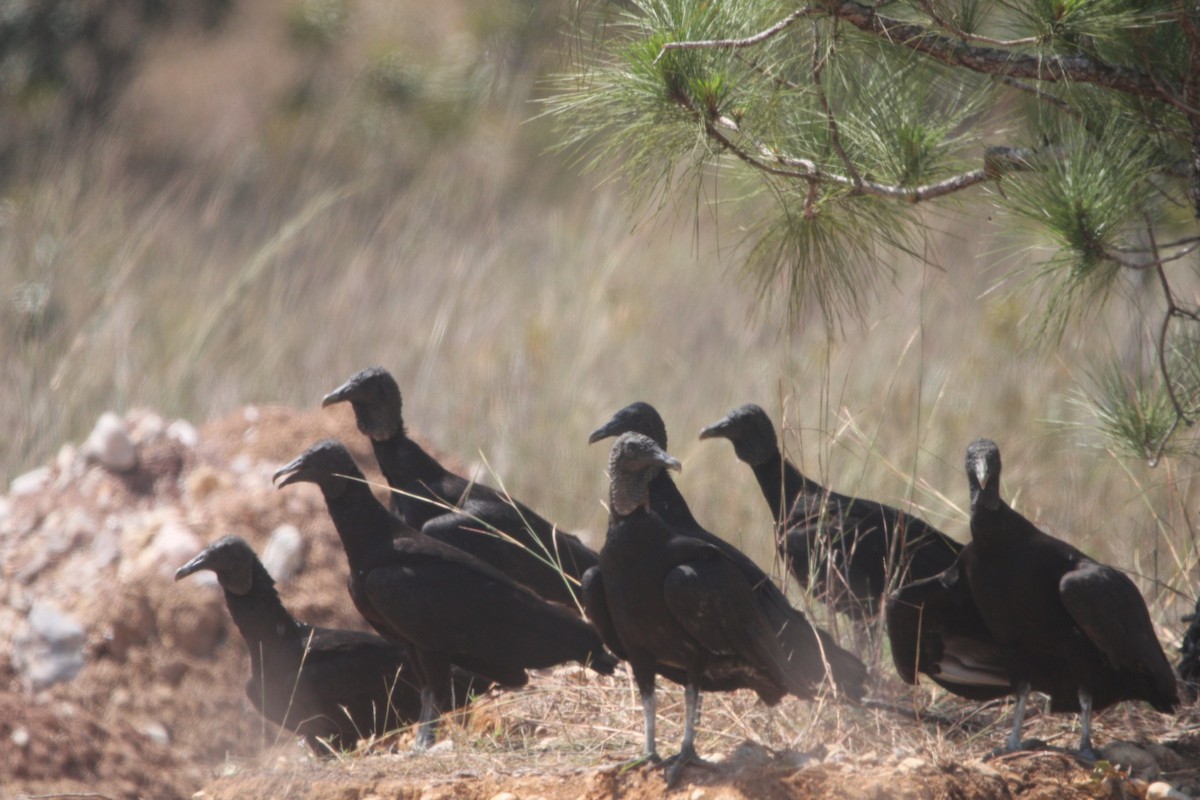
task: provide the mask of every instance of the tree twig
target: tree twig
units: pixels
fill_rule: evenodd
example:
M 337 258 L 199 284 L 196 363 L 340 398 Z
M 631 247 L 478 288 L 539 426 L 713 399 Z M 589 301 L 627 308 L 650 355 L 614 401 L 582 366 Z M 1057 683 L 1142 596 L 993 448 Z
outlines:
M 956 37 L 969 42 L 976 42 L 1004 47 L 1010 47 L 1037 44 L 1042 40 L 1038 37 L 1028 37 L 1012 40 L 1001 40 L 969 33 L 950 22 L 942 18 L 930 0 L 920 0 L 921 7 L 940 27 Z
M 1161 98 L 1161 92 L 1148 75 L 1133 69 L 1092 59 L 1084 55 L 1022 54 L 995 47 L 975 47 L 953 38 L 933 32 L 929 28 L 878 14 L 875 7 L 850 0 L 831 0 L 828 6 L 832 15 L 845 20 L 861 30 L 952 65 L 964 67 L 981 73 L 1056 82 L 1065 81 L 1101 86 L 1136 95 Z
M 760 32 L 749 37 L 737 39 L 707 40 L 693 41 L 671 42 L 664 44 L 653 62 L 658 62 L 666 52 L 673 50 L 700 49 L 735 49 L 751 47 L 766 41 L 778 34 L 802 17 L 815 13 L 816 9 L 811 6 L 804 6 L 788 15 L 775 24 Z
M 813 55 L 813 62 L 811 73 L 816 95 L 825 113 L 832 146 L 845 166 L 847 173 L 856 187 L 862 185 L 862 179 L 856 167 L 847 154 L 842 144 L 836 118 L 828 100 L 822 81 L 822 73 L 826 60 L 820 52 L 820 45 L 821 39 L 814 26 Z

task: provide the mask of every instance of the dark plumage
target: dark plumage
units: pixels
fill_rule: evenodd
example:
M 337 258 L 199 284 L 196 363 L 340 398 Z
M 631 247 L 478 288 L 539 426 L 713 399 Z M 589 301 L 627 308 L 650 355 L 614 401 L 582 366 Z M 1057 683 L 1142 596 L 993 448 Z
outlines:
M 1181 678 L 1194 689 L 1200 689 L 1200 600 L 1198 600 L 1195 611 L 1189 615 L 1185 615 L 1183 620 L 1189 624 L 1180 647 L 1181 657 L 1179 664 L 1179 673 Z
M 392 376 L 380 366 L 360 371 L 323 399 L 323 406 L 345 401 L 352 404 L 359 430 L 371 440 L 377 461 L 393 493 L 392 508 L 405 522 L 432 537 L 469 552 L 545 598 L 573 606 L 575 601 L 570 579 L 578 580 L 586 569 L 599 561 L 596 553 L 571 534 L 561 530 L 518 501 L 487 486 L 449 472 L 404 432 L 401 392 Z
M 648 485 L 650 508 L 676 535 L 697 539 L 714 547 L 737 568 L 752 589 L 757 605 L 773 630 L 778 631 L 777 638 L 786 655 L 814 647 L 813 629 L 802 612 L 793 608 L 782 591 L 754 561 L 733 545 L 702 527 L 692 514 L 686 501 L 666 469 L 661 469 L 650 481 Z M 667 449 L 666 425 L 655 408 L 646 402 L 636 402 L 618 411 L 611 419 L 589 436 L 589 444 L 626 433 L 637 433 L 649 437 L 662 451 Z M 606 630 L 612 626 L 605 618 L 604 603 L 595 599 L 603 595 L 602 577 L 597 567 L 585 572 L 583 598 L 585 609 L 610 649 L 618 653 L 619 645 Z M 673 674 L 665 669 L 660 674 L 676 683 L 686 683 L 686 676 Z M 722 690 L 733 687 L 706 683 L 700 688 Z M 822 647 L 835 646 L 831 640 L 822 639 Z
M 968 446 L 966 463 L 971 499 L 971 547 L 964 553 L 962 566 L 979 614 L 1003 654 L 1017 691 L 1015 723 L 1005 749 L 1018 749 L 1026 696 L 1031 688 L 1049 695 L 1052 710 L 1081 712 L 1081 753 L 1091 756 L 1090 714 L 1122 700 L 1144 699 L 1161 712 L 1172 712 L 1178 703 L 1175 678 L 1157 639 L 1144 600 L 1132 581 L 1118 570 L 1094 561 L 1072 546 L 1041 531 L 1002 500 L 999 491 L 1001 465 L 999 448 L 991 440 L 979 439 Z
M 844 495 L 827 489 L 803 475 L 779 450 L 775 428 L 763 408 L 752 404 L 737 408 L 720 421 L 702 430 L 700 439 L 727 438 L 732 442 L 738 458 L 751 466 L 777 524 L 777 546 L 799 584 L 807 587 L 811 576 L 818 598 L 837 610 L 859 619 L 874 616 L 888 587 L 936 575 L 951 567 L 962 546 L 919 518 L 882 503 Z
M 280 487 L 307 480 L 320 486 L 350 566 L 349 590 L 356 607 L 373 627 L 391 641 L 410 646 L 414 659 L 414 676 L 421 689 L 421 724 L 417 745 L 424 748 L 434 741 L 436 718 L 451 703 L 451 663 L 505 686 L 521 686 L 527 682 L 526 669 L 547 667 L 572 660 L 588 663 L 594 670 L 609 675 L 616 663 L 590 626 L 562 606 L 548 602 L 472 555 L 414 530 L 380 504 L 369 489 L 349 452 L 337 441 L 325 441 L 315 445 L 275 474 Z
M 224 592 L 229 611 L 250 653 L 251 673 L 245 692 L 253 705 L 266 719 L 303 736 L 314 751 L 323 752 L 319 740 L 326 740 L 333 749 L 349 748 L 360 740 L 415 722 L 420 712 L 419 692 L 412 680 L 413 669 L 402 649 L 371 633 L 316 627 L 296 621 L 282 605 L 271 578 L 249 545 L 237 536 L 226 536 L 205 549 L 175 573 L 176 581 L 201 570 L 213 570 Z M 456 703 L 465 704 L 472 689 L 470 676 L 456 670 Z M 476 681 L 474 691 L 487 690 L 487 681 Z
M 656 674 L 684 681 L 686 706 L 685 731 L 681 749 L 668 781 L 673 782 L 683 764 L 700 762 L 693 748 L 701 688 L 750 688 L 770 705 L 789 693 L 802 697 L 813 697 L 828 672 L 838 687 L 853 698 L 862 697 L 865 669 L 854 656 L 836 646 L 828 636 L 801 619 L 811 646 L 786 654 L 743 573 L 718 547 L 696 538 L 675 534 L 649 507 L 649 484 L 662 468 L 679 469 L 679 464 L 646 436 L 625 432 L 615 442 L 610 461 L 611 490 L 609 526 L 598 569 L 603 585 L 601 616 L 631 666 L 642 699 L 646 733 L 644 758 L 657 759 L 654 731 Z
M 902 679 L 911 684 L 917 683 L 917 672 L 924 673 L 945 689 L 966 698 L 979 701 L 993 699 L 1014 693 L 1016 686 L 1008 671 L 1005 653 L 992 636 L 980 615 L 963 569 L 961 560 L 943 573 L 905 585 L 890 594 L 885 605 L 885 617 L 894 665 Z M 964 549 L 964 555 L 973 548 L 969 542 Z

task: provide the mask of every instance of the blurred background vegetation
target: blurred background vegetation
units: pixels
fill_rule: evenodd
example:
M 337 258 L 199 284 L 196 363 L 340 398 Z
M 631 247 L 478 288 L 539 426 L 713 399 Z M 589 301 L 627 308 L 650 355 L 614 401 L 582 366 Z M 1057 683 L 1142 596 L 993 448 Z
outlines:
M 1111 305 L 1049 350 L 1027 347 L 1028 294 L 1010 278 L 1019 261 L 1046 255 L 1001 229 L 972 201 L 932 217 L 917 260 L 880 267 L 883 289 L 865 318 L 831 331 L 822 318 L 801 312 L 789 325 L 779 305 L 738 271 L 754 204 L 715 217 L 702 204 L 736 189 L 703 181 L 702 194 L 647 221 L 625 202 L 622 180 L 582 172 L 575 156 L 557 154 L 555 126 L 540 116 L 554 76 L 567 72 L 571 27 L 565 5 L 517 0 L 467 0 L 430 4 L 368 0 L 213 0 L 200 4 L 166 0 L 50 1 L 9 7 L 0 21 L 0 297 L 4 379 L 0 387 L 0 485 L 53 457 L 61 443 L 83 439 L 101 412 L 145 406 L 199 423 L 249 403 L 310 407 L 358 368 L 380 363 L 397 375 L 411 429 L 560 523 L 599 546 L 605 522 L 607 448 L 585 446 L 587 434 L 628 401 L 643 399 L 659 407 L 684 468 L 679 482 L 700 520 L 770 563 L 770 518 L 750 472 L 723 442 L 699 443 L 697 432 L 738 404 L 757 401 L 786 426 L 785 447 L 806 471 L 841 490 L 913 508 L 960 540 L 967 539 L 963 449 L 975 436 L 992 436 L 1005 452 L 1005 497 L 1045 528 L 1135 573 L 1171 624 L 1193 595 L 1195 479 L 1189 463 L 1167 459 L 1156 469 L 1112 454 L 1080 424 L 1092 422 L 1078 392 L 1113 358 L 1145 358 L 1136 303 Z

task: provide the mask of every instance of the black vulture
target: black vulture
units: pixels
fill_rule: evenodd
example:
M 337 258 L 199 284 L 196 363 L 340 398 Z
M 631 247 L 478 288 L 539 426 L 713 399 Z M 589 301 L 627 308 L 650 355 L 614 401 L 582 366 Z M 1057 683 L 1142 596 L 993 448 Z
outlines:
M 251 675 L 246 684 L 246 694 L 253 705 L 265 718 L 304 737 L 314 752 L 324 752 L 320 739 L 335 750 L 349 748 L 362 739 L 410 724 L 420 717 L 420 696 L 412 677 L 413 669 L 403 649 L 367 632 L 316 627 L 296 621 L 281 603 L 272 579 L 250 546 L 237 536 L 226 536 L 203 550 L 175 573 L 176 581 L 202 570 L 214 571 L 225 594 L 228 610 L 246 645 L 251 661 Z M 472 692 L 486 691 L 488 683 L 480 679 L 471 684 L 471 675 L 455 669 L 455 701 L 463 705 Z
M 1181 657 L 1179 664 L 1179 674 L 1184 681 L 1195 689 L 1200 689 L 1200 600 L 1197 600 L 1195 612 L 1184 616 L 1183 621 L 1189 623 L 1180 647 Z
M 803 613 L 793 608 L 782 591 L 754 561 L 733 545 L 707 530 L 694 518 L 685 499 L 667 471 L 663 468 L 648 482 L 650 508 L 675 534 L 697 539 L 712 545 L 737 567 L 751 587 L 759 607 L 773 629 L 777 631 L 780 644 L 787 654 L 812 647 L 811 627 Z M 646 402 L 635 402 L 616 412 L 612 418 L 588 437 L 589 444 L 626 433 L 637 433 L 648 437 L 665 452 L 667 445 L 667 435 L 664 422 L 655 408 Z M 605 631 L 612 627 L 604 617 L 603 576 L 598 568 L 593 568 L 584 574 L 582 595 L 585 609 L 611 650 L 618 653 L 619 643 L 610 641 L 612 634 Z M 664 676 L 677 683 L 686 682 L 677 676 L 663 672 Z M 703 685 L 704 689 L 724 687 Z
M 807 587 L 811 576 L 817 597 L 836 610 L 861 620 L 877 615 L 883 594 L 892 586 L 940 574 L 952 565 L 963 546 L 917 517 L 882 503 L 848 496 L 829 490 L 803 475 L 779 450 L 775 428 L 763 408 L 749 403 L 734 410 L 718 422 L 701 430 L 700 439 L 727 438 L 733 443 L 736 456 L 752 468 L 777 524 L 777 546 L 799 584 Z
M 789 693 L 802 697 L 814 697 L 827 673 L 842 692 L 856 700 L 862 697 L 866 671 L 859 660 L 833 643 L 828 635 L 804 621 L 810 644 L 787 655 L 741 570 L 714 545 L 694 537 L 677 535 L 650 509 L 649 484 L 662 468 L 679 469 L 680 465 L 646 436 L 625 432 L 615 442 L 610 459 L 610 522 L 600 559 L 607 623 L 629 662 L 642 700 L 645 728 L 644 760 L 658 760 L 655 741 L 655 678 L 658 673 L 685 685 L 685 729 L 681 749 L 667 779 L 672 785 L 686 763 L 703 763 L 693 749 L 702 688 L 752 688 L 770 706 Z
M 392 375 L 380 366 L 358 372 L 323 399 L 322 406 L 343 402 L 351 403 L 359 430 L 371 440 L 379 466 L 393 492 L 392 508 L 405 522 L 430 536 L 471 553 L 547 599 L 574 607 L 575 599 L 571 583 L 578 580 L 587 568 L 598 563 L 597 554 L 573 535 L 558 528 L 515 499 L 492 488 L 451 473 L 406 434 L 402 418 L 402 395 Z
M 1016 688 L 1017 699 L 1014 725 L 1004 750 L 1019 750 L 1025 700 L 1031 688 L 1050 696 L 1051 710 L 1081 713 L 1080 754 L 1095 758 L 1091 745 L 1091 714 L 1122 700 L 1144 699 L 1160 712 L 1169 713 L 1179 704 L 1175 677 L 1158 641 L 1144 600 L 1133 582 L 1120 571 L 1097 562 L 1065 542 L 1044 533 L 1000 499 L 1001 460 L 999 448 L 992 440 L 980 439 L 970 444 L 965 455 L 971 502 L 971 547 L 963 554 L 963 568 L 979 614 L 1002 652 Z
M 421 690 L 421 713 L 417 749 L 428 747 L 435 737 L 437 716 L 451 703 L 451 664 L 507 687 L 523 686 L 527 681 L 526 669 L 548 667 L 574 659 L 603 674 L 611 674 L 615 665 L 592 627 L 563 606 L 549 602 L 472 555 L 411 528 L 375 499 L 348 450 L 339 442 L 327 440 L 315 445 L 274 474 L 281 487 L 302 481 L 318 484 L 347 556 L 350 570 L 349 589 L 354 603 L 366 620 L 389 641 L 409 646 L 414 658 L 414 675 Z
M 1005 652 L 992 636 L 980 615 L 962 566 L 963 555 L 958 562 L 942 573 L 900 587 L 888 596 L 885 606 L 885 617 L 893 662 L 899 674 L 906 683 L 917 684 L 917 672 L 925 674 L 950 692 L 977 701 L 996 699 L 1014 693 L 1016 686 L 1007 668 Z M 962 553 L 967 554 L 973 547 L 969 542 Z

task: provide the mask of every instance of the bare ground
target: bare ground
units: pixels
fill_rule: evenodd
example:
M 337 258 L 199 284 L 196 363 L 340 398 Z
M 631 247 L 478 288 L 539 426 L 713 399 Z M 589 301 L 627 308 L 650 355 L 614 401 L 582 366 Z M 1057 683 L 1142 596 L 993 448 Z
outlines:
M 641 747 L 641 713 L 626 675 L 603 680 L 572 666 L 537 675 L 527 690 L 490 696 L 447 726 L 445 740 L 431 753 L 412 756 L 408 731 L 335 757 L 318 757 L 254 713 L 242 695 L 248 661 L 215 584 L 196 579 L 172 584 L 171 573 L 205 544 L 227 534 L 241 535 L 261 552 L 276 527 L 295 524 L 304 539 L 302 571 L 279 586 L 284 601 L 298 618 L 317 624 L 363 627 L 346 595 L 343 555 L 316 491 L 304 486 L 279 493 L 270 485 L 270 473 L 320 437 L 337 436 L 351 445 L 363 466 L 374 465 L 345 408 L 306 413 L 277 408 L 248 408 L 202 427 L 195 436 L 150 412 L 133 412 L 125 419 L 138 448 L 139 466 L 130 473 L 112 474 L 69 444 L 43 472 L 0 500 L 0 688 L 0 797 L 245 798 L 532 800 L 680 798 L 1005 798 L 1145 797 L 1151 781 L 1163 781 L 1188 794 L 1200 793 L 1200 716 L 1192 705 L 1172 719 L 1128 704 L 1100 715 L 1095 736 L 1112 760 L 1092 768 L 1056 752 L 1022 754 L 984 762 L 983 757 L 1003 738 L 1008 706 L 981 708 L 922 688 L 914 694 L 898 684 L 886 662 L 876 667 L 874 696 L 912 710 L 936 707 L 942 722 L 917 721 L 877 708 L 854 708 L 828 698 L 812 704 L 789 699 L 771 711 L 742 694 L 707 697 L 699 748 L 716 766 L 690 769 L 669 793 L 661 769 L 622 767 Z M 73 680 L 34 688 L 12 661 L 13 641 L 25 635 L 30 609 L 45 602 L 75 619 L 85 630 L 84 667 Z M 1078 736 L 1073 718 L 1034 711 L 1025 733 L 1065 747 Z M 659 742 L 663 753 L 672 753 L 680 737 L 681 694 L 674 687 L 661 689 Z

